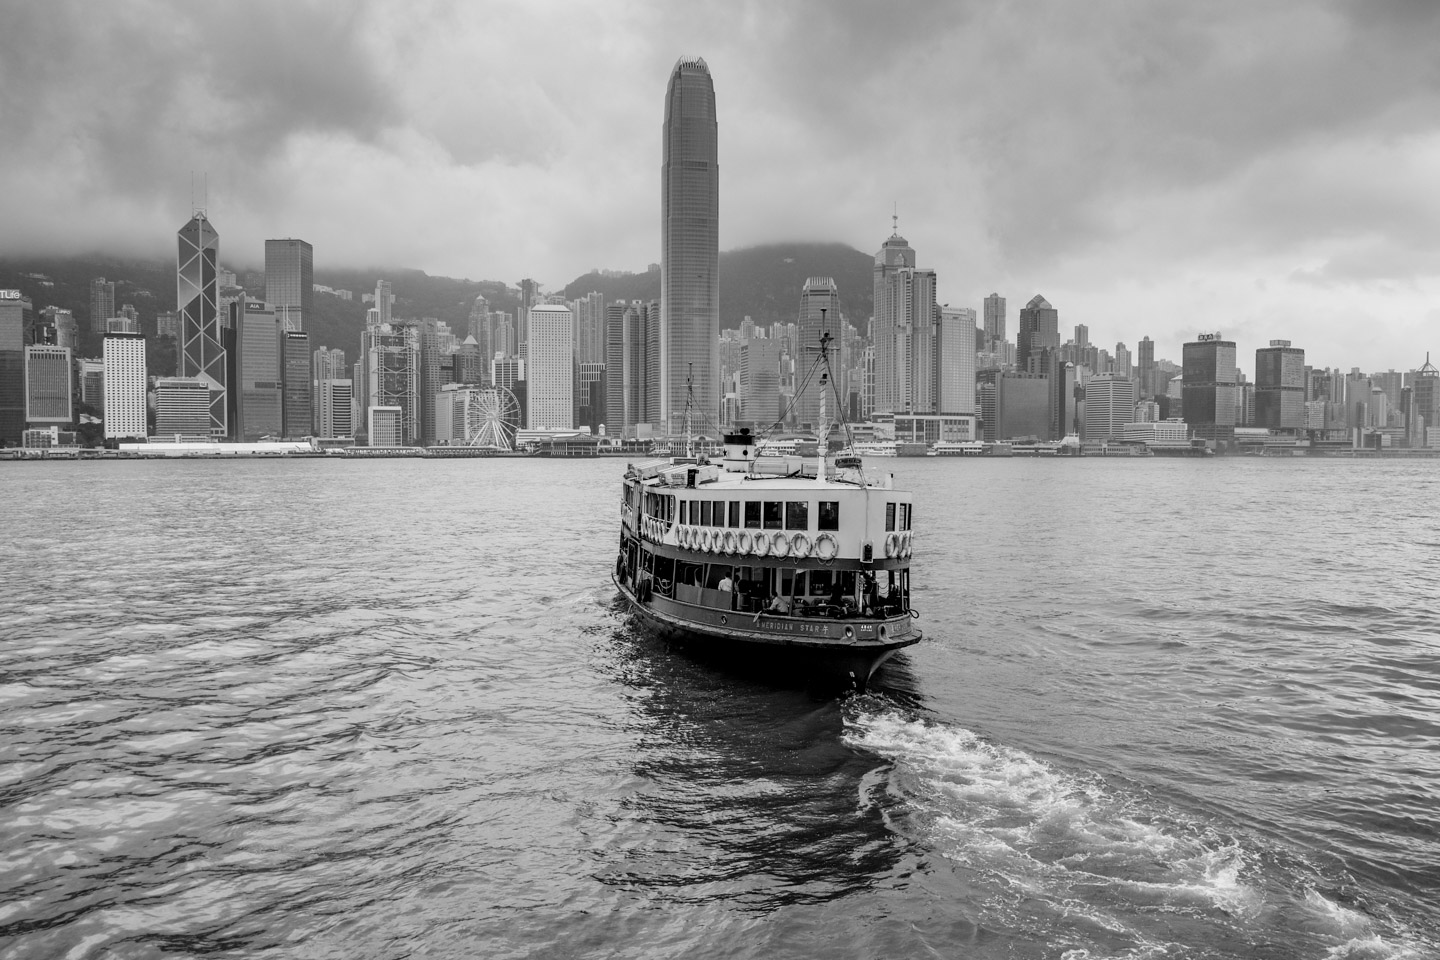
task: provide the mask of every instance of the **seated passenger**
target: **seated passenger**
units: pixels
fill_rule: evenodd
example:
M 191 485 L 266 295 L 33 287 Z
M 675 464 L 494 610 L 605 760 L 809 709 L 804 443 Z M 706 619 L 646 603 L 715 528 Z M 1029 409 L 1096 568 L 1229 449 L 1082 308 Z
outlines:
M 791 611 L 791 603 L 788 597 L 777 593 L 771 600 L 766 609 L 769 612 L 788 615 Z

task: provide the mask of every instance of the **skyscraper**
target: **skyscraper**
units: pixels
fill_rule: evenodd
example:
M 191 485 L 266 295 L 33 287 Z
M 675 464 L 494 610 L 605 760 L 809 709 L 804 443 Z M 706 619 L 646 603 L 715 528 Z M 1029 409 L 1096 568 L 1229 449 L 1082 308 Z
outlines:
M 375 308 L 378 312 L 377 322 L 381 324 L 389 324 L 392 319 L 394 297 L 391 291 L 391 285 L 389 281 L 379 280 L 376 285 L 375 298 Z
M 90 331 L 102 334 L 106 332 L 106 320 L 115 315 L 115 284 L 102 277 L 92 279 L 90 295 Z
M 530 307 L 528 319 L 528 358 L 525 365 L 527 400 L 527 424 L 530 429 L 545 430 L 565 430 L 574 427 L 574 381 L 575 375 L 573 313 L 564 305 L 538 304 Z
M 106 439 L 145 438 L 148 432 L 147 403 L 147 370 L 144 337 L 137 333 L 107 332 L 103 342 L 103 358 L 105 383 L 103 405 L 104 435 Z
M 74 420 L 72 404 L 72 362 L 70 348 L 48 345 L 30 345 L 25 348 L 25 419 L 29 427 L 69 426 Z
M 305 331 L 289 330 L 281 332 L 280 358 L 281 364 L 281 407 L 283 436 L 288 439 L 300 439 L 314 435 L 313 406 L 311 382 L 311 369 L 312 359 L 309 336 Z
M 20 291 L 13 289 L 0 290 L 0 446 L 19 443 L 25 428 L 24 369 L 24 301 Z
M 845 396 L 844 381 L 845 362 L 841 332 L 840 304 L 837 285 L 832 277 L 810 277 L 802 287 L 797 325 L 798 344 L 796 357 L 797 375 L 804 378 L 813 366 L 815 371 L 806 390 L 797 398 L 794 413 L 800 424 L 814 428 L 818 426 L 821 390 L 826 391 L 827 415 L 832 422 L 837 420 L 845 413 L 840 407 L 841 399 Z M 821 385 L 819 381 L 824 367 L 816 367 L 821 336 L 828 332 L 832 338 L 829 349 L 830 366 L 834 374 L 834 382 Z
M 238 422 L 234 426 L 234 437 L 240 441 L 254 441 L 266 437 L 279 437 L 281 430 L 281 395 L 280 328 L 276 312 L 269 304 L 246 297 L 231 305 L 232 323 L 236 339 L 235 380 L 231 387 L 236 394 L 235 410 Z
M 686 382 L 693 382 L 695 422 L 719 417 L 718 162 L 715 93 L 708 66 L 700 57 L 682 57 L 675 64 L 668 84 L 663 128 L 661 304 L 659 328 L 660 417 L 672 434 L 682 430 L 688 395 Z
M 944 306 L 938 312 L 935 353 L 936 363 L 934 412 L 940 414 L 974 414 L 975 410 L 976 353 L 974 349 L 975 314 L 973 309 Z
M 296 239 L 265 240 L 265 301 L 273 307 L 283 330 L 303 330 L 305 321 L 313 317 L 313 247 L 307 242 Z
M 1017 337 L 1017 367 L 1028 372 L 1044 372 L 1031 370 L 1032 357 L 1037 359 L 1044 348 L 1058 349 L 1060 345 L 1058 330 L 1058 312 L 1042 295 L 1036 295 L 1021 309 Z
M 874 348 L 874 413 L 892 413 L 905 408 L 902 397 L 908 393 L 908 384 L 905 378 L 905 364 L 908 353 L 908 321 L 905 303 L 893 281 L 896 271 L 915 267 L 916 253 L 898 233 L 898 225 L 875 256 L 873 272 L 873 305 L 872 336 Z
M 368 325 L 362 339 L 363 402 L 366 408 L 385 408 L 383 420 L 388 426 L 391 408 L 399 411 L 398 443 L 408 445 L 419 439 L 419 337 L 415 325 L 402 323 Z M 371 436 L 371 445 L 392 445 L 379 443 Z M 364 422 L 370 422 L 373 418 L 367 415 Z
M 178 232 L 177 275 L 177 310 L 180 315 L 181 337 L 178 352 L 178 370 L 180 377 L 202 380 L 209 390 L 210 435 L 222 439 L 228 435 L 228 380 L 226 352 L 221 334 L 216 271 L 218 251 L 218 235 L 202 211 L 197 211 Z
M 1085 441 L 1104 441 L 1121 437 L 1124 433 L 1124 425 L 1134 420 L 1136 398 L 1134 382 L 1127 377 L 1119 374 L 1103 374 L 1092 378 L 1085 384 L 1084 435 Z
M 984 335 L 987 345 L 987 349 L 993 350 L 993 343 L 1006 340 L 1006 300 L 997 293 L 993 293 L 984 299 Z
M 1156 381 L 1156 367 L 1154 355 L 1154 343 L 1147 335 L 1138 343 L 1138 359 L 1139 393 L 1140 398 L 1147 399 L 1152 398 L 1156 393 L 1158 389 Z
M 1255 417 L 1254 425 L 1262 428 L 1296 431 L 1302 430 L 1306 425 L 1304 349 L 1292 347 L 1289 340 L 1271 340 L 1268 347 L 1256 349 Z
M 1237 392 L 1236 343 L 1222 340 L 1220 334 L 1199 334 L 1196 341 L 1183 344 L 1182 397 L 1183 418 L 1195 437 L 1220 442 L 1233 441 L 1237 416 Z

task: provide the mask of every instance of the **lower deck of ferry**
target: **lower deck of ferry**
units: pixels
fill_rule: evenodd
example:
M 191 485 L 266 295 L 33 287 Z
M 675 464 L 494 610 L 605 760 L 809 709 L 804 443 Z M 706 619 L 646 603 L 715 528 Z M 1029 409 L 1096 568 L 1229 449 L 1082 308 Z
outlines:
M 617 579 L 635 589 L 645 585 L 644 592 L 702 608 L 732 612 L 840 620 L 878 620 L 908 614 L 910 587 L 909 568 L 875 569 L 839 562 L 828 564 L 815 560 L 803 561 L 695 554 L 671 556 L 628 536 L 622 541 L 617 566 Z

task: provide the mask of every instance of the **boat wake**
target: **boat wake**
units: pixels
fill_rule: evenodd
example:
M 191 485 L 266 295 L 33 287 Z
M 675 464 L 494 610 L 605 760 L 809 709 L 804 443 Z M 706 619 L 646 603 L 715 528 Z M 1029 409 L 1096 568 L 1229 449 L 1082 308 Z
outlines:
M 987 922 L 1043 944 L 1067 960 L 1121 958 L 1252 955 L 1399 960 L 1432 955 L 1433 946 L 1382 911 L 1338 892 L 1349 878 L 1327 877 L 1296 853 L 1268 848 L 1262 841 L 1233 834 L 1177 811 L 1141 790 L 1117 790 L 1098 777 L 1069 773 L 1020 750 L 989 742 L 974 732 L 915 715 L 876 696 L 856 698 L 847 709 L 845 738 L 852 747 L 871 752 L 891 762 L 887 777 L 874 779 L 865 802 L 881 806 L 891 829 L 945 859 L 961 896 L 979 907 Z

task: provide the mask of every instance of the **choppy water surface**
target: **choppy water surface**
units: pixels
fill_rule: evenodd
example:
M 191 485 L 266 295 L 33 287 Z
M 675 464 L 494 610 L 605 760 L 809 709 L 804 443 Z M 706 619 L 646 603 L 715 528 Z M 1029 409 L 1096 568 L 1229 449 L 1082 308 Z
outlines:
M 929 640 L 883 669 L 873 693 L 840 702 L 759 684 L 686 659 L 632 629 L 609 586 L 622 462 L 10 463 L 0 472 L 0 955 L 20 957 L 714 957 L 1421 958 L 1440 954 L 1440 469 L 1404 463 L 897 461 L 885 465 L 917 493 L 916 599 Z

